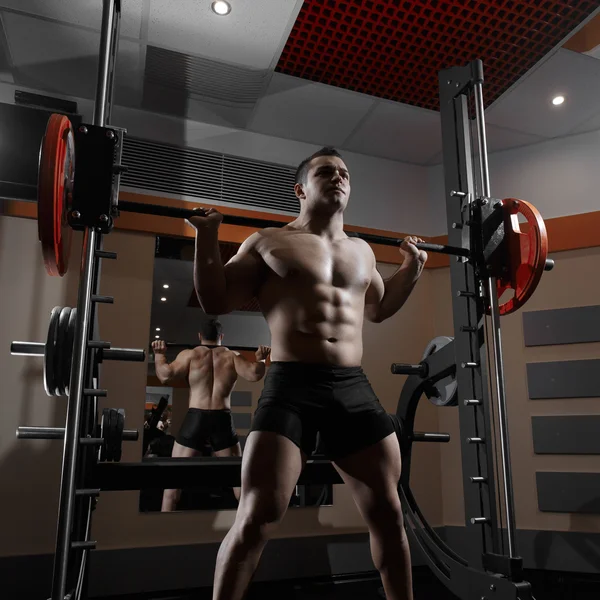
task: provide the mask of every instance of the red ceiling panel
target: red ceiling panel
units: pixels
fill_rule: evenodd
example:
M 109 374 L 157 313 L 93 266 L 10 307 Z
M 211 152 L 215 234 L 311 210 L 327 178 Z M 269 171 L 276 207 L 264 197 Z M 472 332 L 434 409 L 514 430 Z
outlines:
M 484 62 L 486 104 L 490 104 L 557 45 L 600 5 L 597 0 L 329 0 L 305 0 L 276 68 L 278 72 L 420 107 L 438 110 L 438 71 L 444 68 L 461 65 L 480 57 Z

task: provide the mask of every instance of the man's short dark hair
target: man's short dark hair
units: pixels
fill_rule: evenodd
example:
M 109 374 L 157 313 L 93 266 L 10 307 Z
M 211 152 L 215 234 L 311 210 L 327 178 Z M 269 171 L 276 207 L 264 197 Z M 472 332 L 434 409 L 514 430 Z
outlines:
M 306 182 L 307 176 L 310 166 L 310 162 L 314 159 L 323 156 L 334 156 L 342 159 L 341 155 L 334 147 L 324 147 L 301 162 L 297 169 L 295 179 L 295 183 L 299 183 L 302 184 Z
M 206 321 L 201 327 L 199 332 L 202 338 L 203 339 L 209 341 L 217 341 L 222 332 L 222 325 L 218 319 L 213 318 Z

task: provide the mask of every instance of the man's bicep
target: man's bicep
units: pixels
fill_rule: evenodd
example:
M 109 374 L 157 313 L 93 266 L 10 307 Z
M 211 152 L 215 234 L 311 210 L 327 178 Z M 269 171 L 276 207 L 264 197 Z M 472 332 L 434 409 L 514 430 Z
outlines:
M 385 294 L 385 284 L 381 275 L 374 264 L 370 284 L 367 290 L 365 298 L 365 315 L 368 320 L 376 322 L 381 303 Z

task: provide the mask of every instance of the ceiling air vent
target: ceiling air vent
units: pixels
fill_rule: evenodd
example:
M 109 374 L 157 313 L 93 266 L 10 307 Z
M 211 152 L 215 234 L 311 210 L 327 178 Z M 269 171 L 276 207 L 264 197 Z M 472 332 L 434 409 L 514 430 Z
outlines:
M 269 70 L 243 67 L 205 58 L 190 55 L 149 45 L 147 48 L 145 74 L 145 81 L 167 87 L 188 94 L 231 105 L 253 105 L 259 98 L 271 74 Z
M 297 214 L 299 210 L 299 203 L 293 191 L 295 168 L 186 147 L 175 146 L 126 136 L 122 163 L 130 169 L 121 176 L 121 185 L 142 190 L 194 197 L 200 200 L 237 204 L 259 209 Z

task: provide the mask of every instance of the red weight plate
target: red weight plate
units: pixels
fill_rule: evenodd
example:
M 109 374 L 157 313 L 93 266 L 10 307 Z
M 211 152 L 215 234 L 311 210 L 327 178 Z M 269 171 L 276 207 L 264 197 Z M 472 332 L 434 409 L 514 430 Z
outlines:
M 542 217 L 535 207 L 526 201 L 511 198 L 503 200 L 507 268 L 497 280 L 497 290 L 499 299 L 508 288 L 514 290 L 514 295 L 511 299 L 499 306 L 499 311 L 501 315 L 512 313 L 519 309 L 531 296 L 535 290 L 543 273 L 548 253 L 548 242 L 546 228 Z M 522 231 L 519 215 L 525 217 L 527 224 Z
M 75 153 L 74 136 L 70 120 L 64 115 L 52 114 L 49 119 L 40 152 L 38 178 L 38 235 L 41 243 L 44 262 L 48 275 L 63 276 L 67 271 L 71 242 L 72 231 L 67 221 L 73 182 Z

